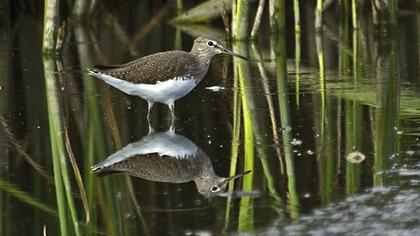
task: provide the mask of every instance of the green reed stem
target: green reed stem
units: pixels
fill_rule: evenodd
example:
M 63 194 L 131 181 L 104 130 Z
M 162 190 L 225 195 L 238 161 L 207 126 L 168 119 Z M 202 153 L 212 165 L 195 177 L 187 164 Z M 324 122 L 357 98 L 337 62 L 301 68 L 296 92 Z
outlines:
M 233 24 L 235 24 L 234 30 L 232 32 L 232 38 L 235 40 L 243 40 L 247 39 L 248 35 L 249 14 L 248 12 L 249 10 L 249 0 L 237 0 L 235 5 L 236 9 L 233 9 L 235 17 L 232 19 L 234 19 Z
M 347 100 L 345 106 L 346 104 L 346 116 L 345 120 L 346 124 L 346 155 L 352 152 L 357 151 L 361 151 L 362 132 L 363 110 L 361 105 L 356 102 Z M 351 163 L 346 160 L 346 194 L 350 195 L 358 192 L 360 188 L 361 172 L 361 165 Z
M 252 87 L 250 79 L 250 66 L 249 62 L 238 58 L 234 58 L 234 64 L 237 68 L 240 92 L 244 125 L 244 170 L 254 170 L 254 137 L 252 115 L 251 113 L 254 112 L 254 99 L 250 89 Z M 245 197 L 241 199 L 239 213 L 239 220 L 238 227 L 239 231 L 245 231 L 251 232 L 254 230 L 253 205 L 253 200 L 249 197 Z M 243 185 L 242 190 L 247 191 L 251 191 L 253 187 L 253 182 L 254 172 L 251 173 L 243 177 Z M 246 42 L 238 42 L 233 45 L 235 51 L 244 56 L 248 56 L 248 48 Z
M 358 11 L 357 0 L 352 0 L 352 21 L 353 29 L 356 30 L 358 29 Z
M 67 168 L 67 161 L 65 148 L 63 140 L 63 126 L 62 118 L 57 91 L 55 72 L 54 58 L 44 58 L 45 84 L 46 82 L 47 99 L 49 120 L 50 132 L 51 146 L 53 153 L 53 165 L 56 188 L 57 200 L 62 234 L 67 234 L 67 223 L 66 224 L 67 219 L 65 205 L 64 201 L 66 200 L 70 213 L 72 226 L 76 235 L 80 235 L 76 209 L 74 203 L 69 175 Z
M 108 235 L 123 235 L 122 226 L 119 221 L 113 194 L 113 187 L 111 179 L 102 179 L 102 181 L 97 181 L 97 177 L 92 175 L 89 168 L 95 164 L 97 157 L 101 157 L 101 160 L 107 156 L 106 150 L 104 128 L 98 100 L 96 96 L 97 92 L 95 82 L 87 73 L 86 69 L 91 65 L 90 62 L 91 52 L 88 44 L 82 43 L 88 41 L 87 33 L 82 23 L 78 22 L 74 27 L 74 33 L 77 43 L 80 64 L 83 71 L 82 75 L 84 87 L 84 102 L 86 105 L 86 124 L 85 137 L 88 137 L 89 142 L 84 146 L 87 157 L 83 159 L 88 161 L 84 164 L 86 172 L 85 171 L 88 186 L 87 188 L 89 204 L 92 207 L 99 204 L 102 208 L 104 223 Z M 98 222 L 96 222 L 98 210 L 90 215 L 92 219 L 88 232 L 92 232 Z M 99 200 L 95 199 L 97 193 Z
M 298 110 L 300 106 L 300 79 L 301 75 L 300 74 L 301 54 L 301 33 L 296 31 L 295 34 L 295 91 L 296 103 Z
M 377 86 L 375 116 L 374 145 L 375 149 L 374 168 L 375 173 L 389 169 L 391 165 L 391 157 L 397 153 L 397 134 L 395 130 L 398 125 L 400 100 L 399 71 L 398 50 L 396 40 L 397 35 L 389 30 L 387 35 L 382 35 L 386 40 L 380 38 L 377 45 L 377 49 L 378 56 L 375 71 L 377 81 L 380 81 Z M 390 177 L 382 175 L 375 174 L 373 179 L 374 181 L 374 186 L 388 186 L 390 183 Z M 392 40 L 393 43 L 389 44 L 388 40 Z
M 317 0 L 317 3 L 315 13 L 315 27 L 316 31 L 321 31 L 322 29 L 323 19 L 322 15 L 323 7 L 323 1 L 321 0 Z
M 237 66 L 234 66 L 234 81 L 233 85 L 234 89 L 233 98 L 233 127 L 231 145 L 232 145 L 231 156 L 229 176 L 233 176 L 236 174 L 239 151 L 239 147 L 240 145 L 239 141 L 241 130 L 241 102 L 240 98 L 238 77 Z M 228 197 L 226 205 L 224 232 L 228 230 L 230 221 L 230 213 L 232 198 Z M 229 184 L 228 188 L 228 192 L 232 192 L 234 189 L 234 184 Z
M 256 38 L 260 25 L 263 11 L 264 11 L 265 0 L 260 0 L 259 3 L 256 14 L 254 21 L 254 23 L 251 32 L 251 38 L 254 39 Z
M 292 126 L 290 114 L 287 81 L 287 60 L 286 45 L 285 34 L 281 34 L 278 40 L 277 49 L 276 67 L 277 85 L 277 91 L 279 104 L 280 116 L 282 132 L 282 137 L 285 161 L 286 171 L 287 176 L 289 207 L 290 214 L 292 219 L 297 219 L 299 215 L 299 198 L 296 189 L 296 180 L 295 176 L 293 154 L 292 150 L 290 132 L 288 131 Z
M 44 3 L 44 13 L 43 46 L 43 53 L 46 54 L 52 54 L 56 51 L 55 45 L 56 47 L 57 34 L 59 26 L 59 15 L 60 1 L 58 0 L 45 0 Z
M 325 83 L 326 85 L 325 78 L 325 61 L 324 57 L 322 33 L 317 33 L 316 36 L 316 46 L 318 58 L 319 67 L 320 83 L 321 103 L 321 125 L 322 123 L 321 130 L 321 134 L 323 133 L 324 129 L 325 118 L 326 98 Z
M 299 0 L 293 0 L 294 17 L 294 26 L 295 34 L 301 32 L 300 11 Z

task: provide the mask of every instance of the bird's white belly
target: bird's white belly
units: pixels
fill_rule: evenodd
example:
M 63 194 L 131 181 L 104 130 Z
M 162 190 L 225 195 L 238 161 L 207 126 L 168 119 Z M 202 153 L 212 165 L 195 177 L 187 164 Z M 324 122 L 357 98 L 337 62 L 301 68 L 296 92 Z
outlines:
M 159 81 L 155 84 L 138 84 L 138 96 L 150 101 L 164 103 L 168 104 L 173 102 L 183 97 L 189 93 L 197 84 L 195 79 L 181 79 L 175 78 L 175 79 L 164 81 L 163 82 Z
M 116 88 L 128 94 L 142 97 L 142 98 L 151 102 L 157 102 L 167 104 L 173 104 L 176 100 L 181 98 L 188 94 L 197 84 L 197 80 L 190 76 L 186 77 L 176 77 L 173 79 L 165 81 L 159 81 L 155 84 L 136 84 L 116 78 L 112 76 L 99 72 L 89 71 L 89 75 L 90 74 L 102 80 Z

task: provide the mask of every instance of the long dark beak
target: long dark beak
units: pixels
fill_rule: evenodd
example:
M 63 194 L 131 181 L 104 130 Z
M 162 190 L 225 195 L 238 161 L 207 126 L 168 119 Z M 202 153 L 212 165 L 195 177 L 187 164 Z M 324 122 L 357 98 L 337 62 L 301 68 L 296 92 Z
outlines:
M 220 46 L 217 47 L 222 50 L 223 53 L 231 55 L 245 60 L 249 60 L 250 59 L 246 57 L 235 53 Z
M 247 174 L 251 172 L 249 169 L 248 171 L 246 171 L 243 173 L 233 176 L 225 178 L 222 182 L 222 184 L 224 184 L 230 181 L 234 180 L 238 178 L 240 178 Z

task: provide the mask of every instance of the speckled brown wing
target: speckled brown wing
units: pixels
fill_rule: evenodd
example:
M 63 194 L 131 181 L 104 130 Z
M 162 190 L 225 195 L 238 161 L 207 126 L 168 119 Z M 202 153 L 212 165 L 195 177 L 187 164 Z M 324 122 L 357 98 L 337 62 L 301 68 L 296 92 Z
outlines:
M 100 176 L 116 173 L 124 173 L 151 181 L 174 183 L 183 183 L 191 181 L 202 173 L 204 167 L 202 162 L 202 158 L 196 157 L 188 157 L 184 159 L 177 159 L 173 157 L 165 156 L 161 156 L 154 152 L 153 154 L 137 155 L 102 169 L 96 174 Z
M 165 81 L 176 77 L 188 75 L 189 76 L 195 76 L 200 69 L 198 60 L 191 54 L 183 51 L 167 51 L 146 56 L 123 65 L 112 65 L 108 66 L 100 65 L 94 67 L 93 71 L 104 73 L 114 77 L 134 83 L 154 84 L 158 81 Z

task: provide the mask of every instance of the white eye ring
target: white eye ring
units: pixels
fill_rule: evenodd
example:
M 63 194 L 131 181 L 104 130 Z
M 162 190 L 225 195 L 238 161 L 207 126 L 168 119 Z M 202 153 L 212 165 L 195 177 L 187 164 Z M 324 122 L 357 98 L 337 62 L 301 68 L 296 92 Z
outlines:
M 210 39 L 207 43 L 208 46 L 210 47 L 214 47 L 216 44 L 217 43 L 211 40 Z
M 219 187 L 215 186 L 214 185 L 211 189 L 212 192 L 216 192 L 219 191 Z

